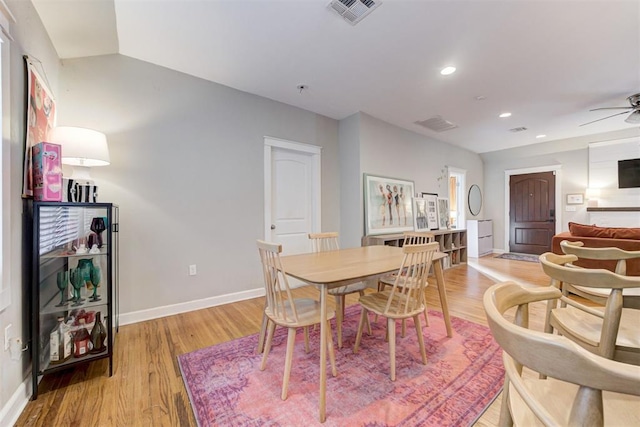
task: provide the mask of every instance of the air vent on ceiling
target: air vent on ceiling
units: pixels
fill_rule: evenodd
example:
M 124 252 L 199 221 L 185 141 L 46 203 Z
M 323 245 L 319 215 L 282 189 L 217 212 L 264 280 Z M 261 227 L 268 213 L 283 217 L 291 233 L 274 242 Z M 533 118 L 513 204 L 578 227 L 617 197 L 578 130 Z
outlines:
M 434 117 L 421 121 L 416 121 L 415 124 L 425 127 L 436 132 L 443 132 L 449 130 L 454 129 L 458 127 L 457 125 L 449 121 L 445 120 L 440 116 L 434 116 Z
M 342 16 L 345 20 L 354 25 L 361 21 L 365 17 L 378 7 L 383 2 L 380 0 L 332 0 L 328 7 L 332 9 Z
M 509 129 L 510 132 L 514 132 L 515 133 L 525 131 L 528 129 L 525 127 L 517 127 L 515 128 Z

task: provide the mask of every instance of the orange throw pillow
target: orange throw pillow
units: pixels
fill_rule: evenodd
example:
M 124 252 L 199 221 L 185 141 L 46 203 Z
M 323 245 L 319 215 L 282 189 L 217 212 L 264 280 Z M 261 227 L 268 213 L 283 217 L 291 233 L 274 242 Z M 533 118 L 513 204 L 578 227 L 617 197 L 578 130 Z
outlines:
M 624 228 L 604 227 L 600 227 L 593 225 L 586 225 L 570 222 L 569 223 L 569 230 L 573 236 L 582 237 L 615 238 L 613 239 L 625 239 L 640 240 L 640 228 Z

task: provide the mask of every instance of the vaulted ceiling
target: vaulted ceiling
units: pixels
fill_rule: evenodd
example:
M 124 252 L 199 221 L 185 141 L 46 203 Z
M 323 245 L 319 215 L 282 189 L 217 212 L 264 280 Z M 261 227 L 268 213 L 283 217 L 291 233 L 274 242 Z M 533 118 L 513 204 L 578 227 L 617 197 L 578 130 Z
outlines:
M 480 153 L 501 149 L 640 126 L 624 122 L 627 113 L 583 126 L 579 125 L 626 110 L 588 111 L 594 108 L 628 106 L 627 97 L 640 92 L 640 1 L 513 0 L 483 1 L 435 0 L 382 0 L 381 5 L 356 25 L 351 25 L 328 7 L 329 0 L 32 0 L 59 55 L 62 59 L 118 53 L 282 102 L 340 120 L 360 111 L 401 127 Z M 441 132 L 433 131 L 414 123 L 438 116 L 458 127 Z M 442 67 L 454 65 L 457 71 L 449 76 L 440 75 Z M 511 112 L 511 117 L 498 118 L 503 112 Z

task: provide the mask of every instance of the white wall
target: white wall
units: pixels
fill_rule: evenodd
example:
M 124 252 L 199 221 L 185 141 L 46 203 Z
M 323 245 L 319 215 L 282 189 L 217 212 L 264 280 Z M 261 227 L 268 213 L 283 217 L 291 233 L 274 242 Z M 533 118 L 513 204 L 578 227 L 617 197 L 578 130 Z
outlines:
M 22 220 L 23 204 L 21 196 L 22 188 L 22 176 L 26 122 L 25 113 L 26 108 L 25 95 L 25 66 L 23 55 L 27 54 L 41 61 L 45 76 L 54 95 L 59 94 L 57 85 L 59 64 L 57 55 L 30 1 L 8 0 L 7 5 L 17 21 L 11 25 L 11 34 L 14 39 L 10 44 L 10 89 L 11 133 L 9 150 L 10 170 L 3 170 L 3 179 L 10 178 L 10 193 L 3 203 L 10 202 L 10 236 L 3 236 L 9 238 L 10 261 L 2 267 L 8 269 L 9 285 L 11 292 L 11 305 L 0 313 L 0 331 L 4 332 L 6 325 L 12 324 L 12 338 L 21 338 L 23 343 L 28 343 L 29 333 L 28 309 L 29 305 L 28 295 L 23 290 L 27 288 L 23 281 L 23 245 Z M 20 412 L 26 403 L 30 393 L 30 360 L 29 353 L 24 353 L 20 361 L 11 361 L 10 354 L 0 347 L 0 425 L 8 425 Z
M 472 184 L 478 184 L 482 189 L 483 175 L 483 165 L 479 155 L 468 151 L 395 126 L 360 112 L 357 116 L 359 131 L 359 154 L 360 164 L 357 188 L 350 183 L 348 187 L 342 186 L 343 195 L 341 207 L 343 229 L 351 230 L 347 246 L 359 246 L 361 238 L 364 234 L 363 173 L 406 179 L 414 181 L 416 193 L 427 192 L 437 193 L 443 197 L 448 197 L 447 180 L 437 180 L 444 172 L 446 165 L 467 170 L 465 195 Z M 340 143 L 343 144 L 342 133 Z
M 99 187 L 100 200 L 120 204 L 120 310 L 124 314 L 262 288 L 263 282 L 255 240 L 263 237 L 263 137 L 268 136 L 322 146 L 322 229 L 340 229 L 339 194 L 338 121 L 293 107 L 120 55 L 64 60 L 60 75 L 61 101 L 58 123 L 99 129 L 107 134 L 111 156 L 111 166 L 92 169 L 92 175 Z M 188 276 L 189 264 L 197 264 L 197 276 Z
M 506 226 L 508 226 L 508 217 L 505 218 L 504 194 L 505 182 L 505 170 L 557 165 L 561 166 L 561 180 L 560 184 L 562 205 L 556 207 L 556 220 L 561 222 L 562 231 L 568 230 L 568 222 L 588 223 L 587 206 L 586 200 L 583 205 L 574 205 L 577 211 L 566 211 L 566 194 L 579 193 L 585 193 L 588 183 L 588 143 L 631 137 L 640 134 L 638 129 L 632 128 L 623 131 L 555 141 L 481 154 L 484 164 L 484 185 L 487 190 L 484 194 L 485 218 L 493 219 L 494 248 L 500 250 L 509 250 L 504 247 Z

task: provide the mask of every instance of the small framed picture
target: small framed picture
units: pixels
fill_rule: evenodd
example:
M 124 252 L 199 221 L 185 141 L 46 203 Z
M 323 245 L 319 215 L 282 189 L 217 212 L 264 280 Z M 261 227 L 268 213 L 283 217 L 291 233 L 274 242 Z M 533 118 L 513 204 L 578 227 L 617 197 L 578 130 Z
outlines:
M 438 204 L 437 208 L 438 214 L 438 222 L 440 230 L 445 230 L 450 228 L 449 209 L 449 200 L 445 198 L 437 198 L 437 202 Z
M 584 198 L 582 193 L 579 193 L 575 194 L 567 194 L 566 199 L 566 204 L 570 205 L 574 205 L 583 204 L 584 202 Z
M 427 193 L 423 192 L 421 200 L 424 200 L 424 206 L 427 222 L 427 228 L 423 230 L 439 230 L 438 222 L 437 203 L 438 195 L 435 193 Z
M 428 199 L 416 197 L 414 199 L 414 227 L 415 231 L 428 231 L 437 229 L 438 227 L 436 211 L 436 205 L 434 201 L 430 202 L 431 210 L 429 207 L 429 203 Z

